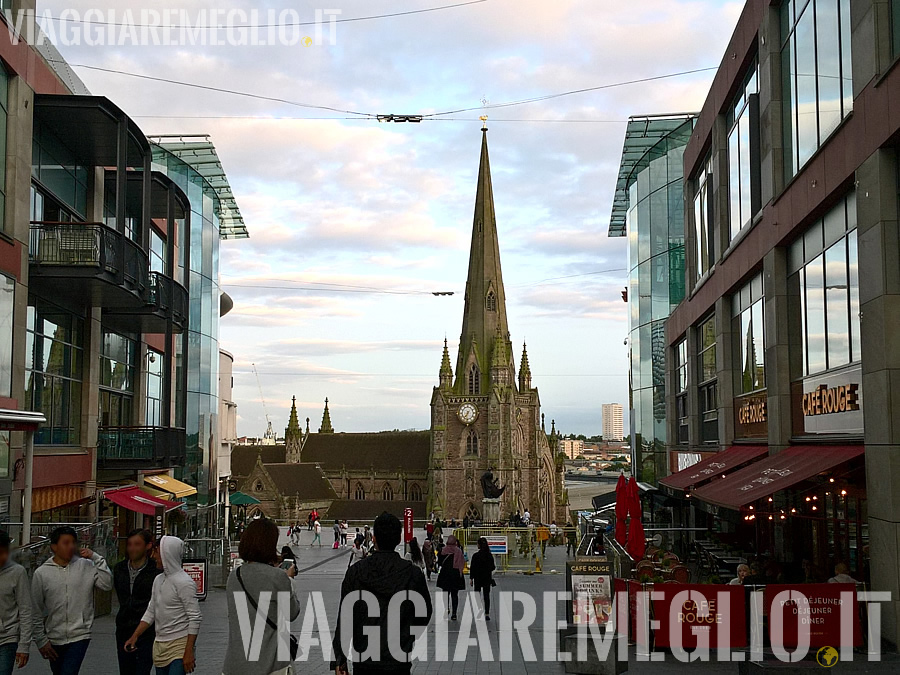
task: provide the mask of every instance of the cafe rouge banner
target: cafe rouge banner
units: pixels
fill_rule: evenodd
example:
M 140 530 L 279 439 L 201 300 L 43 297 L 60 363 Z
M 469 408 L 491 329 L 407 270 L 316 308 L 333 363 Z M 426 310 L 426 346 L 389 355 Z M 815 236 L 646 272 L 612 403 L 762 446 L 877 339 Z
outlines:
M 809 646 L 813 648 L 861 646 L 862 642 L 857 598 L 855 584 L 824 583 L 820 584 L 786 585 L 767 585 L 764 594 L 764 605 L 768 608 L 770 639 L 776 640 L 776 633 L 782 636 L 783 647 L 797 648 L 799 631 L 809 629 Z M 847 632 L 851 644 L 844 644 L 841 628 L 842 614 L 852 629 Z M 780 611 L 782 615 L 781 627 L 776 617 Z
M 606 560 L 593 560 L 591 561 L 568 561 L 566 568 L 567 584 L 571 593 L 571 623 L 577 625 L 594 623 L 611 630 L 615 627 L 612 606 L 612 575 L 610 562 Z
M 810 377 L 792 384 L 793 431 L 795 435 L 836 434 L 855 436 L 863 436 L 863 400 L 861 367 L 858 365 Z
M 661 593 L 663 597 L 652 601 L 653 618 L 659 622 L 659 627 L 655 632 L 655 646 L 660 647 L 672 647 L 678 633 L 681 637 L 681 648 L 694 649 L 700 644 L 708 644 L 709 649 L 747 647 L 746 602 L 744 586 L 684 584 L 657 584 L 654 588 L 654 595 Z M 702 636 L 705 642 L 699 642 Z
M 767 393 L 765 391 L 735 398 L 734 403 L 735 427 L 735 438 L 746 439 L 758 438 L 763 439 L 767 438 L 768 433 L 767 414 Z

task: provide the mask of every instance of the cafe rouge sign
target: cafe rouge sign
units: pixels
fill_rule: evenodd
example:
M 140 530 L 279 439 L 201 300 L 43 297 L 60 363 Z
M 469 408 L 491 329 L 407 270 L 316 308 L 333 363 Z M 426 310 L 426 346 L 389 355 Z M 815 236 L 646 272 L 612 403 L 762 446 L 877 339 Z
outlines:
M 861 382 L 861 369 L 859 365 L 837 371 L 810 377 L 794 383 L 792 388 L 794 433 L 798 435 L 807 434 L 830 434 L 863 435 L 863 400 Z
M 767 420 L 767 392 L 762 392 L 736 398 L 734 402 L 735 422 L 735 438 L 766 438 L 768 433 Z

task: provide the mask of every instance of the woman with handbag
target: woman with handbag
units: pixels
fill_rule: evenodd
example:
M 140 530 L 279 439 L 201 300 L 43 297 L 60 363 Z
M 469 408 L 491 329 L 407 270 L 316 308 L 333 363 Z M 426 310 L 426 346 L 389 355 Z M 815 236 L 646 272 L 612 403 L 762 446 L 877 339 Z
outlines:
M 490 622 L 490 595 L 491 589 L 495 584 L 492 575 L 495 568 L 495 563 L 487 541 L 485 537 L 480 537 L 477 542 L 478 550 L 472 557 L 470 568 L 470 583 L 476 592 L 482 592 L 485 620 Z
M 252 522 L 242 534 L 239 546 L 239 554 L 244 563 L 230 574 L 226 584 L 228 608 L 229 637 L 222 675 L 288 675 L 293 672 L 291 664 L 296 654 L 298 641 L 287 633 L 283 637 L 279 634 L 289 630 L 290 626 L 279 626 L 278 597 L 279 593 L 290 593 L 289 619 L 293 620 L 299 615 L 300 605 L 293 591 L 291 579 L 296 573 L 296 565 L 285 570 L 280 568 L 277 547 L 279 532 L 277 525 L 268 519 L 261 518 Z M 250 624 L 254 626 L 262 592 L 271 592 L 260 649 L 255 660 L 247 659 L 238 611 L 249 612 Z M 240 611 L 235 599 L 238 593 L 245 594 L 245 602 L 240 603 Z M 286 648 L 279 649 L 280 640 L 287 640 Z
M 451 614 L 451 620 L 456 620 L 459 600 L 458 593 L 465 588 L 465 583 L 463 572 L 465 562 L 463 552 L 455 535 L 450 535 L 445 545 L 438 556 L 438 564 L 440 568 L 436 584 L 442 590 L 448 593 L 450 602 L 448 608 Z

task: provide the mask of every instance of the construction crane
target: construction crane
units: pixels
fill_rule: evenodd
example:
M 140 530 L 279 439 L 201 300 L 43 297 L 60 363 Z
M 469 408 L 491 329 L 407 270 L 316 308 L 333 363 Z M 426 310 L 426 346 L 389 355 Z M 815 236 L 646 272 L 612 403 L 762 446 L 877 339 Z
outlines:
M 264 435 L 264 439 L 268 441 L 275 441 L 276 437 L 267 409 L 259 376 L 254 362 L 251 365 L 256 378 L 264 413 L 267 423 L 267 429 Z

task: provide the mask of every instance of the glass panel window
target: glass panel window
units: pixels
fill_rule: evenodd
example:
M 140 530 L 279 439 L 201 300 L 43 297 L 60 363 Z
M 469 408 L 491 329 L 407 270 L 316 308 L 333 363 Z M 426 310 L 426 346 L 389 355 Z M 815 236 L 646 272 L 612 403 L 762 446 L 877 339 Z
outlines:
M 700 367 L 699 382 L 702 383 L 715 378 L 717 370 L 716 365 L 716 352 L 715 354 L 716 342 L 715 317 L 714 315 L 701 324 L 698 331 L 699 335 L 699 345 L 698 362 Z
M 9 77 L 4 67 L 0 63 L 0 157 L 6 159 L 7 151 L 8 98 Z M 6 168 L 5 161 L 0 162 L 0 231 L 6 231 L 5 216 L 6 180 Z
M 737 341 L 736 350 L 740 365 L 740 382 L 737 387 L 738 393 L 743 394 L 754 392 L 765 388 L 765 351 L 764 304 L 762 278 L 761 274 L 752 280 L 733 297 L 734 330 Z
M 849 0 L 810 0 L 801 2 L 784 2 L 781 9 L 782 41 L 782 57 L 785 165 L 786 180 L 792 178 L 850 112 L 853 104 L 850 46 Z
M 136 364 L 136 342 L 132 339 L 114 332 L 104 331 L 100 357 L 100 426 L 131 426 L 134 422 L 132 414 Z
M 855 201 L 851 196 L 838 204 L 820 221 L 811 226 L 807 234 L 796 241 L 791 248 L 791 257 L 805 260 L 795 275 L 797 280 L 793 286 L 799 288 L 800 300 L 800 352 L 802 356 L 802 374 L 807 375 L 843 366 L 860 360 L 859 291 L 857 237 L 855 226 Z M 824 242 L 822 236 L 824 222 L 826 234 Z
M 13 357 L 13 320 L 15 285 L 15 280 L 0 273 L 0 396 L 11 396 L 12 365 Z M 2 459 L 0 459 L 0 466 L 2 466 Z
M 166 243 L 164 239 L 153 229 L 151 229 L 150 244 L 150 270 L 153 272 L 166 273 L 166 262 L 167 258 Z
M 696 180 L 696 190 L 694 200 L 694 220 L 697 278 L 701 277 L 708 272 L 714 261 L 712 202 L 712 197 L 710 193 L 710 189 L 712 174 L 712 161 L 708 160 Z
M 688 382 L 688 356 L 687 339 L 682 339 L 674 348 L 676 368 L 676 411 L 678 422 L 678 443 L 683 444 L 689 443 L 688 412 L 687 392 Z
M 83 320 L 75 315 L 53 308 L 37 308 L 29 305 L 27 319 L 26 344 L 26 385 L 25 402 L 28 409 L 44 413 L 47 423 L 35 432 L 35 444 L 74 445 L 79 443 L 80 435 Z
M 162 422 L 162 405 L 164 381 L 164 354 L 151 349 L 148 354 L 147 361 L 146 417 L 145 422 L 147 426 L 160 426 Z
M 733 239 L 751 220 L 759 200 L 758 195 L 752 195 L 754 182 L 752 178 L 754 171 L 758 172 L 758 166 L 754 166 L 754 162 L 758 162 L 758 153 L 750 148 L 756 139 L 751 139 L 751 116 L 758 115 L 755 96 L 758 91 L 758 68 L 755 62 L 750 68 L 729 115 L 728 157 L 729 161 L 729 208 L 730 238 Z
M 708 443 L 718 442 L 718 415 L 717 388 L 716 333 L 715 314 L 703 322 L 698 328 L 698 354 L 699 378 L 698 394 L 701 436 L 701 442 Z

